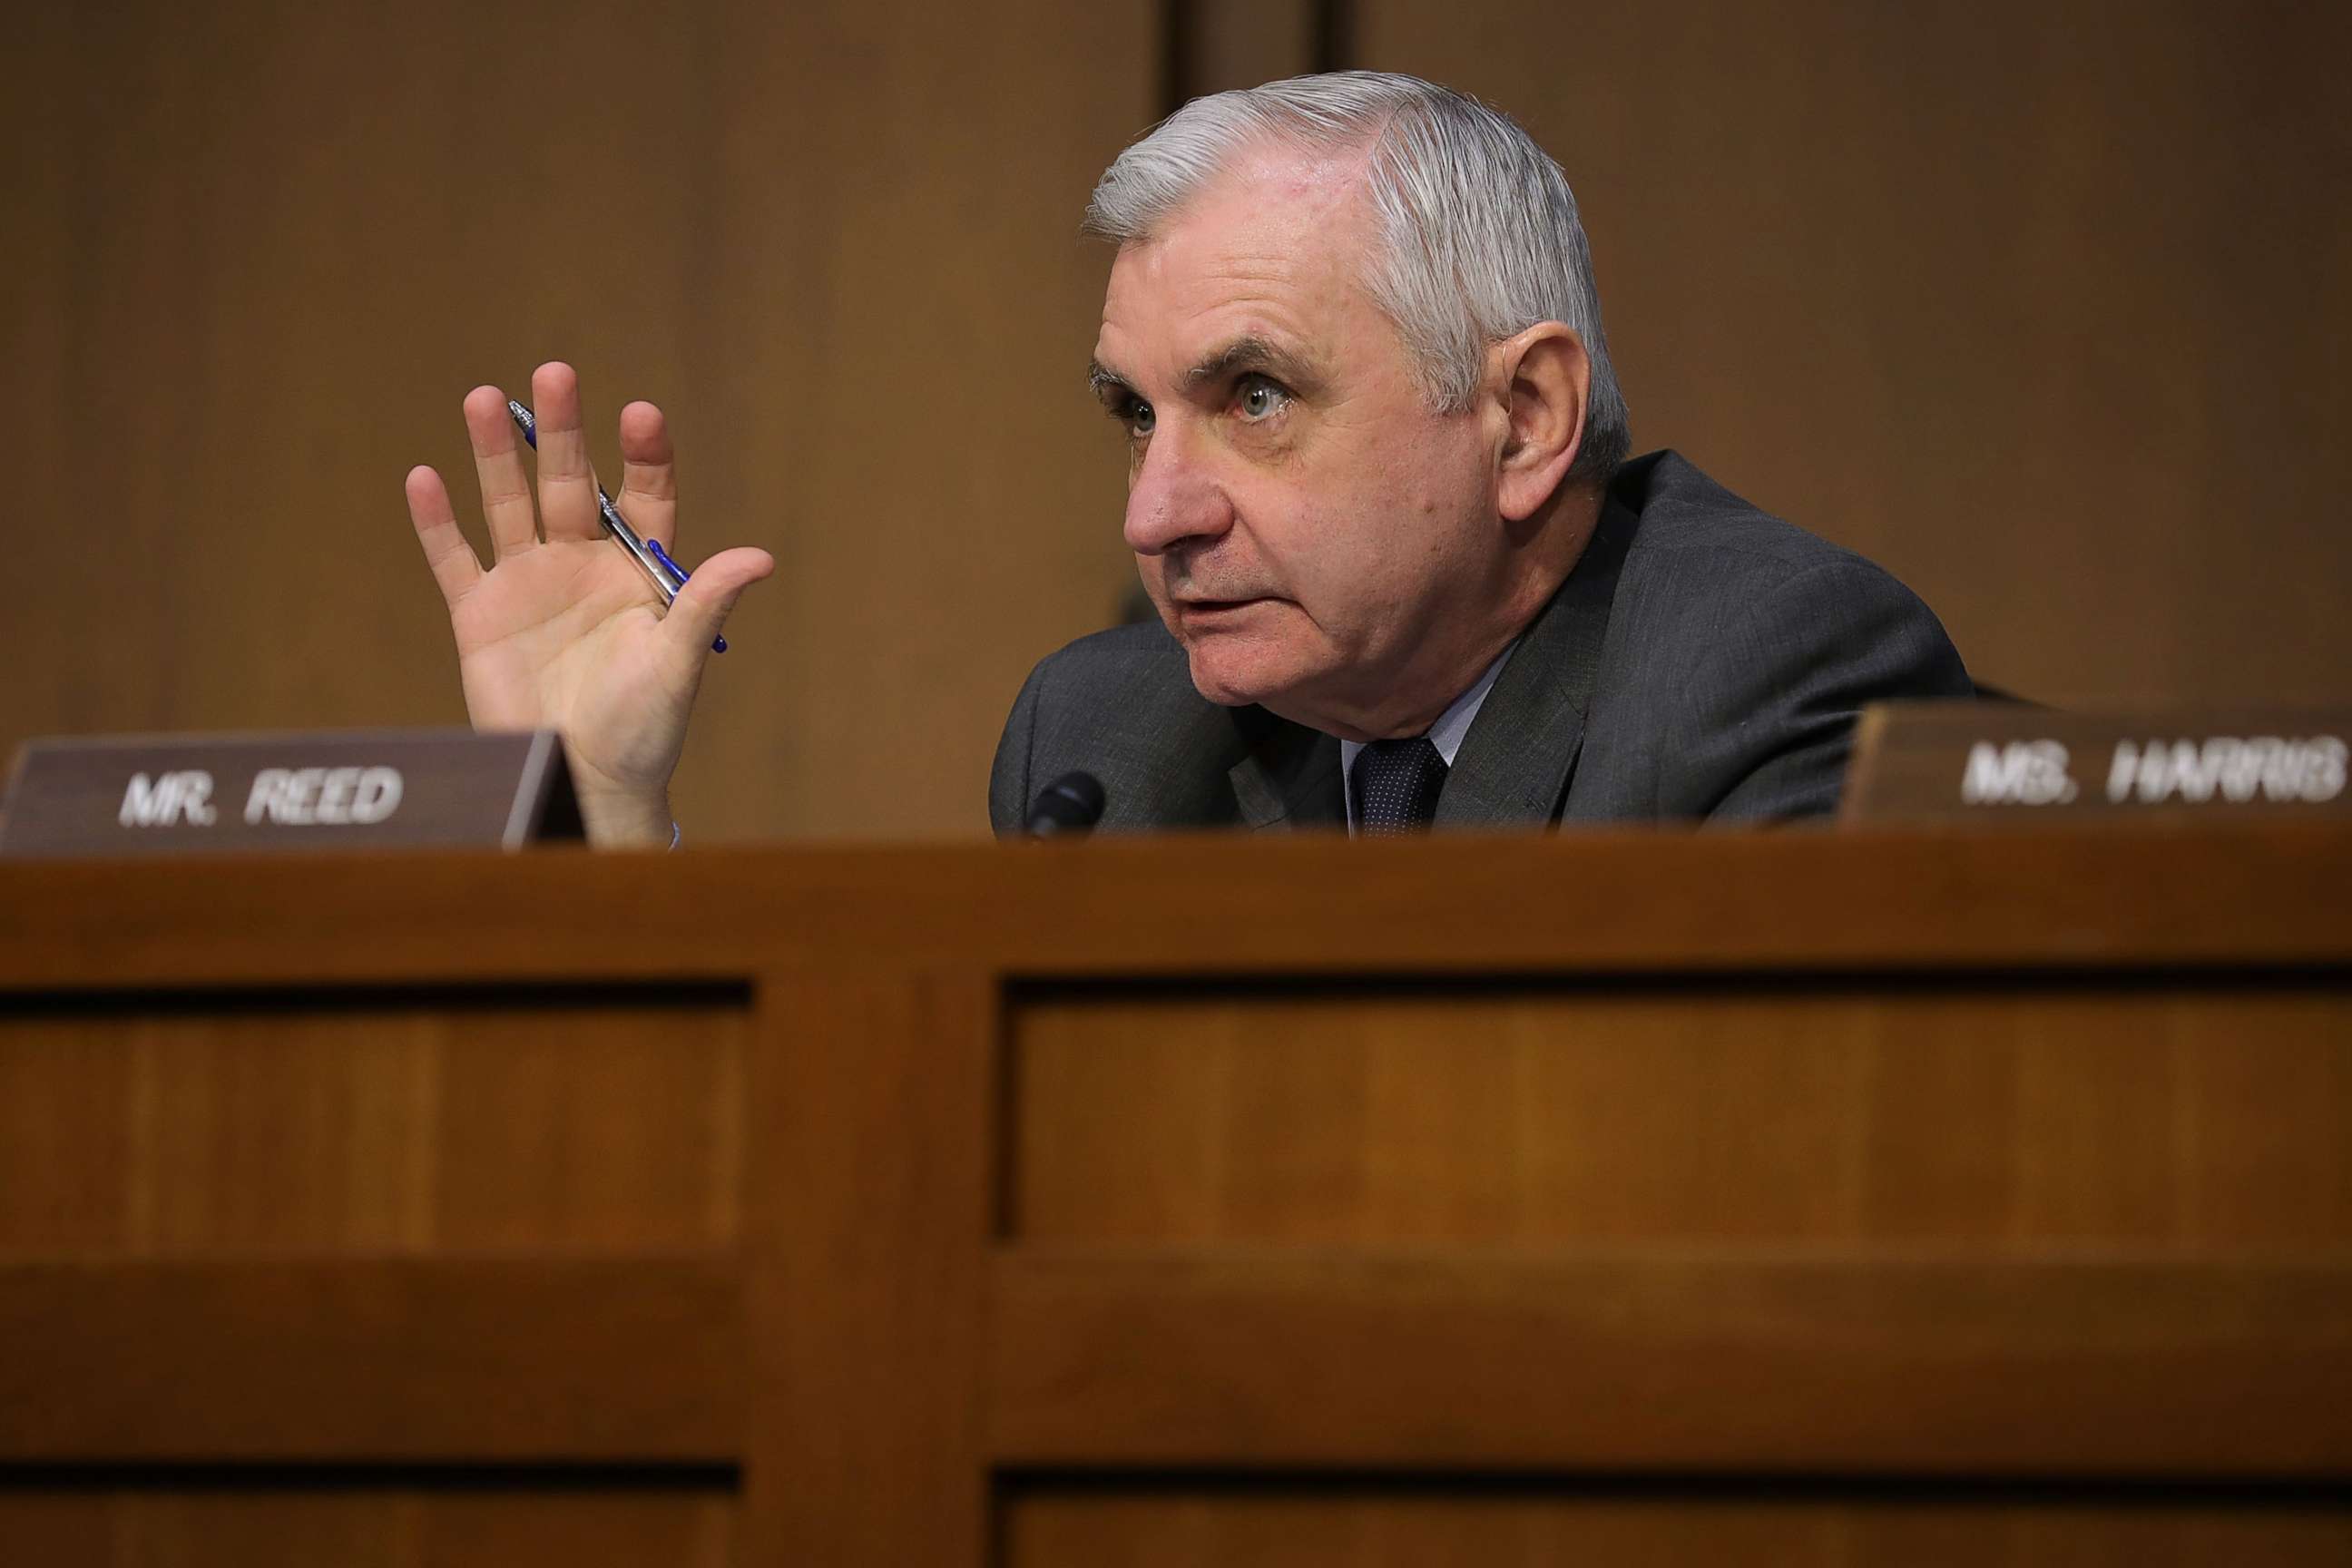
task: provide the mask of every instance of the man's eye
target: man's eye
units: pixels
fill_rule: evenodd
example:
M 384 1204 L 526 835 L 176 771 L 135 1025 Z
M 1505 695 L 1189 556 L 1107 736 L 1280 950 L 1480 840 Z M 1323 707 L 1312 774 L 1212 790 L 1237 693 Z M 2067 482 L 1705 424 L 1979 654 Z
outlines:
M 1118 411 L 1117 416 L 1131 435 L 1137 437 L 1150 436 L 1154 428 L 1156 416 L 1150 404 L 1135 399 Z
M 1253 378 L 1243 386 L 1237 404 L 1244 417 L 1255 421 L 1268 419 L 1287 405 L 1289 395 L 1277 384 L 1261 378 Z

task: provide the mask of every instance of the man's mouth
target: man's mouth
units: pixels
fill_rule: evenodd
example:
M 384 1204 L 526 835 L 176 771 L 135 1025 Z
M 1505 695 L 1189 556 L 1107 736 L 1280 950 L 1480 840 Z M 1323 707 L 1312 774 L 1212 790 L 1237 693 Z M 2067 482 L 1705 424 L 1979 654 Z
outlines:
M 1265 601 L 1273 595 L 1254 594 L 1236 595 L 1212 595 L 1198 594 L 1187 594 L 1176 597 L 1175 602 L 1181 608 L 1207 610 L 1226 609 Z
M 1179 617 L 1189 622 L 1211 621 L 1244 611 L 1255 605 L 1267 602 L 1263 596 L 1227 599 L 1191 598 L 1175 601 Z

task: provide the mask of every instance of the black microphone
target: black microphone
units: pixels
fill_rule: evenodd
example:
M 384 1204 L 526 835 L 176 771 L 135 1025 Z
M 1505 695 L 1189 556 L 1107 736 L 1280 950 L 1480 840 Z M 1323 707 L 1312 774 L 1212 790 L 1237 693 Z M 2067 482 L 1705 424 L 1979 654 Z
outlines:
M 1093 775 L 1082 771 L 1067 773 L 1048 784 L 1038 795 L 1028 815 L 1024 830 L 1031 837 L 1042 837 L 1066 834 L 1081 836 L 1089 831 L 1101 817 L 1107 801 L 1103 784 Z

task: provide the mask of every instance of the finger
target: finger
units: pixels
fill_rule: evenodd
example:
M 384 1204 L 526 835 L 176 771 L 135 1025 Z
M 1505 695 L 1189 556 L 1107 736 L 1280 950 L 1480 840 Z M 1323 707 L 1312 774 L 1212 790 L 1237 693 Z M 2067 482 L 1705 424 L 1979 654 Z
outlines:
M 666 548 L 676 548 L 676 500 L 674 454 L 665 417 L 654 404 L 640 401 L 629 404 L 621 411 L 619 430 L 624 466 L 621 491 L 615 499 L 616 506 L 640 535 L 659 540 Z
M 663 625 L 667 635 L 683 641 L 687 649 L 698 655 L 709 647 L 742 593 L 752 584 L 770 575 L 775 568 L 772 557 L 764 550 L 745 547 L 722 552 L 696 567 L 670 607 Z
M 533 407 L 537 426 L 537 473 L 540 518 L 549 542 L 597 538 L 602 531 L 595 489 L 584 438 L 577 374 L 569 364 L 556 362 L 541 365 L 532 377 Z
M 494 386 L 483 385 L 469 393 L 463 405 L 484 510 L 492 542 L 494 562 L 530 547 L 537 540 L 536 521 L 518 437 L 503 392 Z
M 409 512 L 430 568 L 448 606 L 453 610 L 483 575 L 481 565 L 460 529 L 444 481 L 433 468 L 419 465 L 407 474 L 404 489 Z

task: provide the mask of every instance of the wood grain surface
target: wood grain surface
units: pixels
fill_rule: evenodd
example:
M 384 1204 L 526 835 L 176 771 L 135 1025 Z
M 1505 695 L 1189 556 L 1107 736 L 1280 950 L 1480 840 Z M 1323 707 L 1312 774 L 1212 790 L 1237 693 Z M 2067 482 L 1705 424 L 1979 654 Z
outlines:
M 754 1376 L 770 1395 L 756 1402 L 745 1449 L 747 1525 L 776 1562 L 974 1563 L 984 1561 L 991 1527 L 988 1462 L 982 1432 L 986 1307 L 985 1254 L 991 1210 L 996 995 L 981 970 L 896 968 L 845 956 L 837 964 L 772 974 L 765 990 L 780 1003 L 753 1091 L 760 1138 L 752 1168 L 761 1220 L 747 1251 Z
M 225 1256 L 187 1262 L 0 1264 L 0 1328 L 12 1352 L 0 1367 L 0 1463 L 84 1464 L 147 1461 L 732 1461 L 740 1440 L 742 1341 L 738 1272 L 725 1257 L 551 1258 L 310 1261 Z
M 1009 1505 L 1004 1563 L 1022 1568 L 1169 1568 L 1202 1563 L 1244 1568 L 1531 1568 L 1570 1561 L 1649 1565 L 1764 1563 L 1827 1568 L 1884 1563 L 1893 1568 L 2197 1568 L 2218 1563 L 2268 1568 L 2339 1562 L 2352 1548 L 2352 1519 L 2319 1504 L 2252 1510 L 2237 1499 L 2139 1498 L 2099 1502 L 1998 1494 L 1956 1500 L 1900 1495 L 1860 1501 L 1704 1489 L 1645 1495 L 1456 1489 L 1410 1493 L 1303 1484 L 1282 1489 L 1041 1489 L 1018 1494 Z
M 1364 845 L 1301 837 L 606 857 L 574 852 L 0 866 L 0 1526 L 68 1553 L 102 1531 L 110 1562 L 476 1560 L 766 1562 L 1438 1561 L 1597 1550 L 1654 1562 L 2164 1562 L 2176 1539 L 2252 1562 L 2334 1562 L 2352 1511 L 2352 833 L 2326 825 L 2098 832 L 1626 833 Z
M 136 863 L 0 866 L 0 990 L 54 990 L 67 974 L 137 986 L 376 981 L 736 979 L 818 953 L 858 951 L 980 963 L 1009 979 L 1196 974 L 1629 973 L 1646 971 L 2034 970 L 2342 963 L 2352 940 L 2341 889 L 2352 878 L 2352 837 L 2325 826 L 2194 829 L 2162 826 L 2094 835 L 1922 829 L 1745 834 L 1626 830 L 1554 837 L 1439 837 L 1372 846 L 1329 837 L 1111 838 L 1072 846 L 880 847 L 602 856 L 555 849 L 490 865 L 464 855 L 322 858 L 313 866 L 191 859 L 163 880 Z M 672 933 L 658 943 L 601 941 L 616 930 Z M 1328 889 L 1345 884 L 1344 921 Z
M 722 1568 L 740 1561 L 731 1500 L 683 1489 L 604 1494 L 553 1487 L 492 1492 L 438 1489 L 413 1483 L 383 1487 L 259 1486 L 236 1491 L 169 1486 L 49 1494 L 0 1491 L 0 1535 L 20 1562 L 90 1568 L 487 1568 L 545 1563 L 580 1568 L 631 1568 L 649 1564 Z
M 1048 995 L 1013 1014 L 1009 1237 L 1020 1242 L 1581 1245 L 1622 1241 L 1970 1243 L 1999 1248 L 2092 1244 L 2163 1248 L 2352 1247 L 2352 998 L 2340 984 L 2032 986 L 1989 993 L 1979 982 L 1883 987 L 1842 979 L 1821 987 L 1727 984 L 1505 989 L 1331 987 Z
M 739 1236 L 744 1019 L 740 992 L 667 996 L 646 991 L 426 1000 L 409 994 L 209 997 L 197 1005 L 111 1004 L 0 1016 L 0 1258 L 63 1255 L 165 1258 L 258 1250 L 348 1256 L 456 1254 L 517 1246 L 614 1252 L 724 1247 Z
M 992 1447 L 1003 1459 L 1036 1466 L 1606 1472 L 2341 1478 L 2352 1469 L 2352 1248 L 2299 1258 L 2158 1262 L 2109 1249 L 2025 1260 L 1893 1249 L 1645 1248 L 1618 1252 L 1230 1251 L 1139 1256 L 1124 1248 L 1013 1250 L 997 1264 Z

